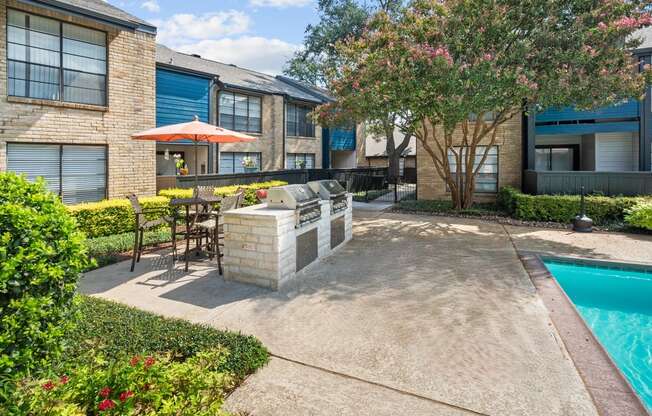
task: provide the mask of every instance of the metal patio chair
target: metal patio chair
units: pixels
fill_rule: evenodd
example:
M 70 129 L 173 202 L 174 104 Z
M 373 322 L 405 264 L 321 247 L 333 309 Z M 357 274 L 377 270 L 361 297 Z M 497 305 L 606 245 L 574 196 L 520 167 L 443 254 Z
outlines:
M 170 225 L 172 236 L 173 253 L 176 253 L 176 226 L 174 218 L 170 214 L 169 210 L 163 207 L 157 208 L 143 208 L 135 194 L 127 195 L 135 214 L 135 228 L 134 226 L 135 238 L 130 271 L 133 272 L 135 268 L 135 264 L 140 261 L 141 256 L 143 249 L 143 243 L 144 233 L 166 223 Z M 152 220 L 147 219 L 147 214 L 157 214 L 161 215 L 158 219 Z

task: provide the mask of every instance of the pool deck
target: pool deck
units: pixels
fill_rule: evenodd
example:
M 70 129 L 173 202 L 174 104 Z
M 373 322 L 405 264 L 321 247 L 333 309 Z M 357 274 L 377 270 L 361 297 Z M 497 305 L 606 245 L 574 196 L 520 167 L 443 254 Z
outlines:
M 131 275 L 128 261 L 88 273 L 81 282 L 82 292 L 136 306 L 149 311 L 255 335 L 261 339 L 274 355 L 270 364 L 251 377 L 227 399 L 229 411 L 266 415 L 292 414 L 297 415 L 530 415 L 561 416 L 599 415 L 593 399 L 551 319 L 551 315 L 520 260 L 517 250 L 543 251 L 626 260 L 644 261 L 623 256 L 610 244 L 623 244 L 628 255 L 652 251 L 652 238 L 618 235 L 607 244 L 601 235 L 578 236 L 567 232 L 514 227 L 474 220 L 358 211 L 354 212 L 354 240 L 280 292 L 273 292 L 221 280 L 212 264 L 194 263 L 189 273 L 183 273 L 181 265 L 172 266 L 168 252 L 149 253 Z M 645 248 L 633 249 L 643 243 Z

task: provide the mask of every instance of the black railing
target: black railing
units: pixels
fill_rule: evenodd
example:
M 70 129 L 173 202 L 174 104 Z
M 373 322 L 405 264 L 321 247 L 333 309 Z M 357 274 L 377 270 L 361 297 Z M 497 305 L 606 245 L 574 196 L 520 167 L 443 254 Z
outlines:
M 387 168 L 354 168 L 352 169 L 319 169 L 285 170 L 230 174 L 217 174 L 199 175 L 197 182 L 199 185 L 212 186 L 224 186 L 255 183 L 271 181 L 275 180 L 282 181 L 292 184 L 301 184 L 316 180 L 333 179 L 337 180 L 343 184 L 349 184 L 353 174 L 376 176 L 387 176 Z M 179 188 L 192 188 L 195 183 L 195 177 L 192 175 L 174 177 L 175 186 Z
M 529 171 L 525 171 L 523 187 L 524 191 L 531 194 L 581 194 L 583 187 L 589 194 L 600 194 L 608 196 L 616 196 L 620 195 L 631 196 L 648 195 L 652 194 L 652 172 L 606 172 L 584 171 Z

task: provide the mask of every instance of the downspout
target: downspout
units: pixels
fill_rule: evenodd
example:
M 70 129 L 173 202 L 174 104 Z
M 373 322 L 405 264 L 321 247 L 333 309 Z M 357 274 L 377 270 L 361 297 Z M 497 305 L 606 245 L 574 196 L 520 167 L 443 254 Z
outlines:
M 211 79 L 209 86 L 209 123 L 211 124 L 218 125 L 217 106 L 217 91 L 222 87 L 222 83 L 219 80 L 219 76 L 216 76 Z M 219 168 L 216 163 L 219 159 L 217 158 L 218 150 L 218 144 L 214 143 L 210 143 L 208 153 L 208 166 L 207 173 L 211 174 L 219 171 Z
M 283 94 L 283 108 L 282 127 L 283 131 L 282 138 L 282 170 L 286 169 L 286 143 L 287 129 L 286 124 L 287 102 L 287 95 Z

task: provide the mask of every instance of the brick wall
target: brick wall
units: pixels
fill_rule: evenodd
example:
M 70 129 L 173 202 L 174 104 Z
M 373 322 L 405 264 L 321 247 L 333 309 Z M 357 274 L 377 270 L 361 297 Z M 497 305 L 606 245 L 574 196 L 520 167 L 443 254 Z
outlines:
M 141 195 L 154 194 L 156 186 L 155 173 L 155 143 L 131 141 L 130 134 L 155 126 L 155 39 L 153 35 L 118 29 L 112 26 L 105 26 L 89 20 L 65 15 L 49 10 L 23 4 L 13 0 L 0 0 L 0 171 L 7 169 L 6 144 L 13 142 L 28 142 L 71 144 L 100 144 L 108 146 L 108 193 L 111 198 L 122 197 L 133 191 Z M 108 107 L 81 105 L 7 97 L 7 87 L 6 12 L 7 6 L 108 32 Z
M 259 139 L 254 142 L 221 144 L 219 148 L 220 152 L 258 152 L 262 154 L 262 170 L 280 170 L 285 168 L 283 154 L 283 140 L 285 125 L 284 108 L 284 97 L 279 95 L 265 95 L 262 99 L 262 134 L 246 133 Z M 306 138 L 286 137 L 286 153 L 315 153 L 316 167 L 321 167 L 322 163 L 321 127 L 315 126 L 315 138 Z
M 499 152 L 498 162 L 499 170 L 498 187 L 509 186 L 521 188 L 522 166 L 521 118 L 517 116 L 498 128 L 496 144 Z M 446 189 L 445 183 L 437 173 L 432 160 L 421 144 L 417 140 L 417 182 L 418 198 L 423 200 L 444 199 L 450 198 L 450 194 Z M 495 194 L 487 194 L 475 193 L 476 201 L 495 200 Z M 461 143 L 461 131 L 455 135 L 457 143 Z

